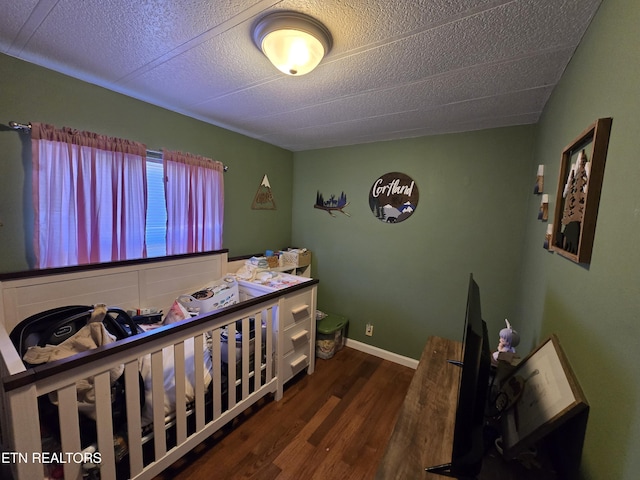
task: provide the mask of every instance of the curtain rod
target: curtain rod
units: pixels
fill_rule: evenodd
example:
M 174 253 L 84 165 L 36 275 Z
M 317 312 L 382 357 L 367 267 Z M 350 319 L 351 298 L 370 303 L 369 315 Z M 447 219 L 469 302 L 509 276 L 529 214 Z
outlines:
M 23 124 L 25 123 L 19 123 L 14 121 L 10 121 L 9 123 L 9 127 L 15 130 L 19 130 L 23 132 L 23 133 L 30 132 L 31 128 L 32 128 L 31 123 Z
M 162 157 L 162 151 L 156 150 L 147 149 L 147 153 L 151 154 L 152 158 L 161 159 Z M 223 171 L 226 172 L 228 171 L 229 167 L 225 164 L 223 162 Z
M 24 133 L 30 132 L 32 127 L 31 123 L 20 123 L 13 121 L 9 121 L 9 126 L 11 129 L 18 130 Z M 147 150 L 151 153 L 159 156 L 163 155 L 161 151 L 151 150 Z M 223 163 L 223 169 L 226 173 L 229 167 Z

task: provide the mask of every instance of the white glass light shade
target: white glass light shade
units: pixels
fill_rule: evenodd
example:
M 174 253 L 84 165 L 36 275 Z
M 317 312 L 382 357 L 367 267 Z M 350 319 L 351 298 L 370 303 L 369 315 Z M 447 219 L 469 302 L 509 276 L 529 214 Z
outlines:
M 260 19 L 253 29 L 253 40 L 256 45 L 279 70 L 288 75 L 298 76 L 308 73 L 314 69 L 331 49 L 332 41 L 330 33 L 321 23 L 309 16 L 295 12 L 277 12 Z
M 305 32 L 289 29 L 284 30 L 277 30 L 266 35 L 262 42 L 262 50 L 276 68 L 288 75 L 303 75 L 313 70 L 321 61 L 325 53 L 323 45 L 313 36 Z

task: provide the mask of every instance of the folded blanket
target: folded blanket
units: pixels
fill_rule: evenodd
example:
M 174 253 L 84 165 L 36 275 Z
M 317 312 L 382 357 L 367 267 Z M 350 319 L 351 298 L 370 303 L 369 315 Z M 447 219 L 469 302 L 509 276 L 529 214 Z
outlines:
M 111 336 L 104 326 L 99 316 L 83 327 L 74 335 L 58 345 L 48 345 L 43 347 L 35 346 L 28 349 L 23 358 L 27 362 L 31 364 L 41 364 L 61 359 L 114 342 L 115 338 Z M 95 419 L 95 402 L 94 377 L 89 377 L 76 383 L 78 406 L 79 410 L 91 418 Z M 109 370 L 111 385 L 124 373 L 124 363 Z M 57 393 L 50 393 L 50 400 L 57 405 Z

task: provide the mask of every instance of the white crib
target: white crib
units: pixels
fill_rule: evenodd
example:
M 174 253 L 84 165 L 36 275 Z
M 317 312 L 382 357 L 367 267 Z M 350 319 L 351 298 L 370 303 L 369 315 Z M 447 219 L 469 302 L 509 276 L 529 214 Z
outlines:
M 284 383 L 303 368 L 312 374 L 314 365 L 315 322 L 311 322 L 316 306 L 316 280 L 310 280 L 284 290 L 244 301 L 214 314 L 204 315 L 132 337 L 62 360 L 26 370 L 8 335 L 18 322 L 37 312 L 63 305 L 106 303 L 124 308 L 151 307 L 168 308 L 180 294 L 196 290 L 226 273 L 227 253 L 223 251 L 210 254 L 7 280 L 0 282 L 0 373 L 3 381 L 1 429 L 5 463 L 11 463 L 17 480 L 42 478 L 53 459 L 64 465 L 64 479 L 79 479 L 92 462 L 99 464 L 101 479 L 116 479 L 119 467 L 114 450 L 114 431 L 111 414 L 111 386 L 109 370 L 124 363 L 127 421 L 128 472 L 131 479 L 152 478 L 265 395 L 274 394 L 277 401 L 282 397 Z M 76 383 L 90 376 L 94 376 L 97 444 L 87 449 L 81 445 Z M 42 452 L 38 397 L 57 392 L 59 413 L 61 453 Z M 139 370 L 143 359 L 151 364 L 152 434 L 144 433 L 140 403 Z M 172 352 L 175 389 L 175 409 L 169 416 L 165 407 L 166 360 L 162 353 Z M 227 382 L 223 382 L 223 364 L 220 334 L 223 328 L 234 329 L 242 324 L 241 352 L 233 341 L 229 341 L 226 362 L 230 367 L 226 370 Z M 305 340 L 295 347 L 284 331 L 295 331 L 295 341 Z M 211 354 L 211 371 L 205 371 L 207 351 Z M 254 339 L 248 335 L 251 320 L 256 326 Z M 193 391 L 193 402 L 186 402 L 186 390 Z M 193 386 L 182 372 L 193 372 Z M 285 324 L 299 321 L 295 328 Z M 285 315 L 288 308 L 296 315 Z M 171 429 L 171 443 L 166 434 Z

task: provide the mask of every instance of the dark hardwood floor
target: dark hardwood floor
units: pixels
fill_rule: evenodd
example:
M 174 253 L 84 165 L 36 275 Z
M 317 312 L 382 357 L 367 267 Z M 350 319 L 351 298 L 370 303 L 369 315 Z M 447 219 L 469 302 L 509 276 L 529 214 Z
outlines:
M 318 479 L 329 480 L 344 479 L 361 480 L 373 478 L 394 427 L 399 410 L 415 370 L 345 347 L 329 360 L 317 359 L 315 372 L 311 375 L 301 374 L 287 385 L 282 401 L 276 402 L 270 397 L 261 401 L 235 420 L 231 431 L 219 431 L 158 476 L 155 480 L 229 480 L 234 479 L 285 480 Z

